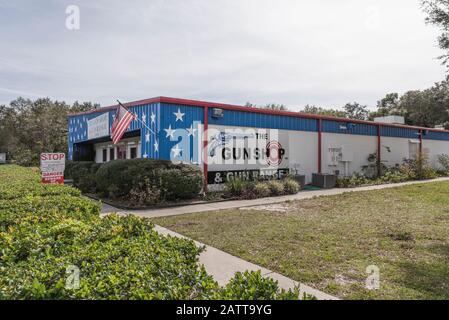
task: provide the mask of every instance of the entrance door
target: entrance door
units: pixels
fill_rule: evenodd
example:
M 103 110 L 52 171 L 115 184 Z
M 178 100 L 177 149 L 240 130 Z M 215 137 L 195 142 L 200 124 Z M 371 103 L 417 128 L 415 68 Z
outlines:
M 123 146 L 118 146 L 117 149 L 117 158 L 120 159 L 126 159 L 127 157 L 126 146 L 122 145 Z

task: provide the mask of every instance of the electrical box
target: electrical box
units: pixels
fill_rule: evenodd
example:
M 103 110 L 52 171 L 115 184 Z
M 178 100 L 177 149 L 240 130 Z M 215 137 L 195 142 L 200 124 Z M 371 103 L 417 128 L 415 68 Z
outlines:
M 349 145 L 342 145 L 341 150 L 341 161 L 344 162 L 352 162 L 354 157 L 354 154 L 351 146 Z

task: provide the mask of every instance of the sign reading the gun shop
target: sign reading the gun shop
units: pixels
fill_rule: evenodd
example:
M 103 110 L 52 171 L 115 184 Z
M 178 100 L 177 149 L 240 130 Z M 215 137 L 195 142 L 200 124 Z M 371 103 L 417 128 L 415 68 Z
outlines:
M 64 153 L 42 153 L 40 156 L 40 167 L 42 175 L 42 183 L 49 184 L 64 184 L 64 178 L 65 162 L 66 158 Z
M 241 169 L 247 169 L 277 168 L 282 165 L 285 166 L 288 159 L 285 145 L 288 145 L 288 135 L 282 142 L 279 134 L 279 130 L 271 129 L 245 128 L 247 129 L 233 128 L 215 128 L 213 127 L 208 130 L 209 141 L 208 142 L 208 164 L 214 166 L 218 166 L 220 170 L 227 166 L 235 165 L 233 169 L 237 170 L 241 168 L 235 166 L 245 166 Z
M 222 184 L 235 178 L 241 179 L 246 181 L 250 181 L 259 180 L 257 181 L 266 180 L 279 180 L 289 174 L 289 169 L 274 169 L 246 170 L 224 171 L 208 171 L 208 184 Z

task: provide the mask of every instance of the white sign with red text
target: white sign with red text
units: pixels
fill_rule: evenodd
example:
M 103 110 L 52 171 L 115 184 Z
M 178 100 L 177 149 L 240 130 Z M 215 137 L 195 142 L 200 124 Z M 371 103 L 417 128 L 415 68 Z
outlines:
M 66 158 L 64 153 L 42 153 L 40 157 L 40 167 L 42 175 L 42 183 L 51 184 L 64 184 L 64 178 L 65 162 Z

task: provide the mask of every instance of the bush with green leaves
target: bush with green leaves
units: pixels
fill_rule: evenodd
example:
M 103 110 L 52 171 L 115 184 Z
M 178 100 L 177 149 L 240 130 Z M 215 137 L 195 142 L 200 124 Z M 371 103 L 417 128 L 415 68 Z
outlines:
M 258 198 L 269 197 L 271 193 L 271 191 L 267 183 L 263 182 L 258 182 L 254 185 L 254 189 L 253 190 L 255 194 Z
M 339 178 L 337 180 L 337 187 L 342 188 L 351 188 L 373 184 L 374 184 L 375 179 L 370 179 L 365 176 L 362 174 L 355 173 L 352 176 Z
M 275 180 L 271 180 L 267 182 L 267 184 L 271 192 L 271 195 L 276 196 L 278 196 L 284 194 L 285 190 L 284 185 L 281 181 Z
M 203 249 L 190 240 L 157 234 L 149 220 L 131 216 L 122 217 L 112 214 L 100 219 L 100 203 L 80 197 L 72 191 L 77 189 L 56 185 L 51 193 L 42 193 L 38 173 L 10 165 L 0 167 L 0 184 L 9 194 L 0 200 L 0 299 L 225 299 L 298 299 L 297 291 L 281 291 L 275 281 L 263 278 L 254 272 L 236 275 L 225 288 L 221 288 L 198 262 L 200 253 Z M 29 181 L 28 188 L 18 188 L 13 196 L 14 187 L 22 185 L 17 182 Z M 72 282 L 70 276 L 79 271 L 79 283 Z
M 228 179 L 225 184 L 225 191 L 232 196 L 234 196 L 238 197 L 242 196 L 249 186 L 249 183 L 245 180 L 239 177 L 234 177 Z
M 265 278 L 262 276 L 260 271 L 254 272 L 245 271 L 244 273 L 238 272 L 235 275 L 224 288 L 219 291 L 218 298 L 226 300 L 297 300 L 299 295 L 299 288 L 287 291 L 282 289 L 280 290 L 278 286 L 278 282 L 270 278 Z M 307 299 L 311 299 L 311 297 L 304 297 Z
M 201 170 L 196 166 L 184 164 L 175 164 L 169 161 L 152 159 L 133 159 L 131 160 L 116 160 L 102 165 L 96 173 L 95 178 L 98 191 L 104 196 L 112 198 L 129 198 L 132 193 L 134 198 L 138 192 L 142 202 L 152 202 L 155 200 L 152 193 L 148 195 L 149 201 L 142 194 L 149 188 L 152 190 L 157 189 L 160 193 L 158 200 L 159 202 L 168 201 L 173 201 L 183 199 L 192 199 L 197 197 L 202 190 L 203 176 Z
M 87 193 L 93 193 L 97 190 L 95 176 L 97 172 L 101 165 L 94 162 L 88 161 L 82 161 L 80 162 L 73 162 L 70 166 L 69 171 L 68 171 L 75 187 L 79 188 L 82 192 Z
M 441 168 L 441 171 L 443 175 L 449 175 L 449 155 L 447 154 L 441 154 L 439 155 L 438 156 L 438 163 Z
M 290 194 L 295 194 L 299 192 L 301 188 L 300 184 L 296 181 L 291 178 L 287 178 L 283 180 L 283 182 L 285 193 Z

